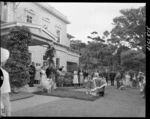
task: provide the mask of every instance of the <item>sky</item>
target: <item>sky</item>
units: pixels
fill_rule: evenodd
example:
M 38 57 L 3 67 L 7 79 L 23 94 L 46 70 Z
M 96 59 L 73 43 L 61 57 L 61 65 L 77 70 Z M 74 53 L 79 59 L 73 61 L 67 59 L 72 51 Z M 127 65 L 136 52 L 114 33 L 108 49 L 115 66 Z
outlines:
M 114 18 L 121 15 L 119 11 L 122 9 L 138 8 L 147 4 L 143 3 L 99 3 L 79 3 L 75 2 L 75 3 L 60 2 L 58 3 L 50 2 L 49 4 L 64 15 L 68 17 L 66 18 L 72 23 L 67 25 L 67 32 L 75 37 L 75 39 L 80 40 L 83 42 L 88 43 L 86 42 L 90 40 L 86 37 L 89 36 L 91 36 L 91 32 L 96 31 L 98 32 L 98 35 L 102 37 L 103 36 L 103 32 L 107 30 L 110 31 L 113 27 L 112 22 L 113 24 L 113 18 Z

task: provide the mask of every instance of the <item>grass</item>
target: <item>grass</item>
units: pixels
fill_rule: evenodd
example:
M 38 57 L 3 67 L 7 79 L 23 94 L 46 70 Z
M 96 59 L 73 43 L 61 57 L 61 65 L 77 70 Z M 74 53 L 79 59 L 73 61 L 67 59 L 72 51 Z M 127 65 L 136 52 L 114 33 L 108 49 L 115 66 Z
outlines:
M 27 98 L 34 96 L 34 94 L 27 92 L 21 92 L 17 93 L 10 93 L 10 101 L 13 101 Z
M 64 98 L 72 98 L 77 99 L 90 101 L 94 101 L 100 98 L 101 97 L 97 96 L 87 95 L 85 92 L 81 91 L 74 91 L 74 89 L 80 89 L 80 87 L 75 87 L 77 88 L 71 87 L 58 87 L 57 89 L 50 93 L 49 94 L 41 91 L 37 92 L 35 92 L 33 93 L 39 95 L 54 96 Z

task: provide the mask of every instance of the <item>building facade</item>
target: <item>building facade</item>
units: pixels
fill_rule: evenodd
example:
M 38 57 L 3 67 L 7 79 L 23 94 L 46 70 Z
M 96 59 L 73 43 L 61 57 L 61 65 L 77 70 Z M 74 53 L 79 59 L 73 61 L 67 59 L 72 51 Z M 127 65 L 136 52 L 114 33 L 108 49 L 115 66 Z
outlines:
M 8 29 L 14 26 L 23 26 L 21 25 L 27 26 L 30 30 L 32 34 L 32 40 L 33 38 L 32 45 L 28 47 L 31 54 L 31 60 L 42 65 L 43 65 L 43 57 L 46 50 L 47 44 L 52 44 L 56 50 L 56 54 L 54 59 L 55 65 L 59 67 L 64 66 L 64 70 L 67 71 L 69 65 L 73 64 L 77 65 L 79 64 L 79 60 L 80 54 L 70 49 L 70 39 L 74 37 L 73 36 L 67 33 L 67 25 L 70 24 L 66 16 L 65 16 L 58 11 L 47 3 L 33 2 L 1 2 L 0 5 L 1 25 L 1 36 L 7 34 Z

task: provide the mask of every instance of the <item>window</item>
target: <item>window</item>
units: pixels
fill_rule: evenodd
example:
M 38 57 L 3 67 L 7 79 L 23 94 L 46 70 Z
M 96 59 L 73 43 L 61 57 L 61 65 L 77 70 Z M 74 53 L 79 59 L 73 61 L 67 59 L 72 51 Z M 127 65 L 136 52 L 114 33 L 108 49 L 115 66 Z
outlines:
M 27 16 L 26 22 L 28 23 L 32 23 L 32 16 L 28 15 Z
M 60 59 L 58 58 L 56 58 L 56 67 L 59 67 L 60 65 Z
M 35 12 L 31 9 L 26 9 L 25 7 L 25 22 L 30 23 L 34 23 L 35 16 Z
M 57 42 L 60 42 L 60 30 L 58 30 L 56 31 L 57 37 Z

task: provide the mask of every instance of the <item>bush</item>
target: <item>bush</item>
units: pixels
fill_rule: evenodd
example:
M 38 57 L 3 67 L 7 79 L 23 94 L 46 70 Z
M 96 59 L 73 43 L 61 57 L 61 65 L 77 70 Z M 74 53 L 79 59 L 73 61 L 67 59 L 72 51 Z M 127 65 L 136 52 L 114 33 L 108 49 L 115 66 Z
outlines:
M 63 86 L 64 84 L 64 77 L 60 75 L 56 78 L 56 85 L 59 86 Z
M 64 81 L 64 85 L 69 86 L 71 86 L 73 83 L 73 73 L 69 72 L 68 72 L 66 74 L 65 72 Z
M 28 46 L 31 40 L 31 33 L 29 29 L 27 27 L 23 26 L 16 26 L 16 27 L 11 28 L 5 40 L 7 41 L 7 48 L 10 52 L 10 56 L 6 63 L 4 67 L 9 73 L 10 77 L 10 81 L 11 87 L 21 87 L 25 85 L 29 82 L 30 77 L 28 70 L 29 72 L 30 55 L 29 56 Z
M 60 75 L 57 76 L 56 81 L 57 86 L 71 86 L 73 83 L 73 73 L 67 72 L 67 74 L 66 72 L 64 76 Z

